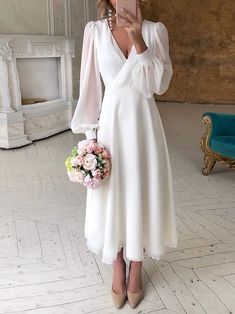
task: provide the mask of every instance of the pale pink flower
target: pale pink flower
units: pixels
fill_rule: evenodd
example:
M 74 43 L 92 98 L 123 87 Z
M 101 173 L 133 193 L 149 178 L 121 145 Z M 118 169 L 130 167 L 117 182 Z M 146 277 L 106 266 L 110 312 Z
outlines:
M 90 175 L 87 175 L 84 179 L 83 185 L 84 184 L 87 188 L 91 188 L 95 189 L 98 188 L 100 184 L 100 180 L 96 178 L 91 178 Z
M 105 160 L 104 169 L 107 171 L 109 171 L 111 167 L 110 161 L 109 160 Z
M 87 144 L 86 149 L 87 153 L 92 153 L 94 150 L 94 146 L 92 141 L 91 141 Z
M 78 155 L 81 156 L 85 155 L 87 153 L 86 148 L 78 148 L 77 151 Z
M 100 186 L 100 179 L 94 178 L 93 177 L 93 181 L 92 188 L 94 189 L 98 189 Z
M 93 154 L 88 154 L 84 157 L 83 164 L 84 169 L 88 170 L 92 170 L 96 168 L 97 164 L 96 156 Z
M 79 141 L 77 147 L 78 145 L 79 150 L 80 148 L 83 149 L 87 146 L 88 142 L 88 140 L 84 139 L 86 140 L 83 140 Z
M 83 157 L 79 155 L 75 158 L 77 158 L 78 165 L 81 166 L 83 165 L 84 157 Z

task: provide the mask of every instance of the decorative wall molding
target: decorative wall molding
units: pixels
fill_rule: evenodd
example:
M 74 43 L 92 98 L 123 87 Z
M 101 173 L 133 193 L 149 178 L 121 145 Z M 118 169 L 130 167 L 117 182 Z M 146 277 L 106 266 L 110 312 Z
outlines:
M 71 30 L 71 0 L 64 0 L 64 4 L 65 20 L 65 36 L 71 36 L 72 31 Z
M 89 0 L 83 0 L 84 4 L 84 26 L 90 19 L 90 13 Z
M 72 36 L 72 30 L 71 15 L 72 15 L 71 11 L 72 9 L 71 0 L 63 0 L 64 2 L 64 10 L 65 36 Z M 48 31 L 48 35 L 55 35 L 55 15 L 54 4 L 54 0 L 47 0 L 47 11 Z M 81 11 L 81 18 L 84 22 L 84 26 L 91 18 L 91 16 L 95 16 L 94 12 L 95 12 L 96 8 L 95 1 L 85 0 L 83 0 L 83 15 Z M 94 3 L 94 11 L 91 12 L 92 3 Z M 98 12 L 97 14 L 97 19 L 98 17 Z
M 6 41 L 2 41 L 0 44 L 0 60 L 3 61 L 7 61 L 12 59 L 12 53 L 7 41 L 7 38 Z
M 48 35 L 53 35 L 55 34 L 55 30 L 54 15 L 55 14 L 54 7 L 54 0 L 47 0 L 47 13 L 48 29 Z

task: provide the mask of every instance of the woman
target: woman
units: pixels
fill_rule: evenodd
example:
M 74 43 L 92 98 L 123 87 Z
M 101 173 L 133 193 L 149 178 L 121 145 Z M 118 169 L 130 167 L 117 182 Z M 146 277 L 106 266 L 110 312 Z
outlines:
M 72 133 L 85 133 L 87 140 L 97 141 L 108 149 L 111 155 L 111 175 L 103 181 L 100 189 L 87 189 L 85 228 L 84 234 L 89 248 L 93 253 L 102 254 L 102 263 L 113 264 L 114 268 L 112 290 L 113 303 L 119 308 L 123 305 L 127 294 L 130 305 L 134 308 L 142 298 L 142 260 L 146 255 L 158 260 L 165 252 L 165 247 L 177 247 L 177 242 L 171 168 L 164 131 L 158 109 L 153 96 L 154 92 L 161 96 L 168 88 L 173 72 L 172 66 L 169 54 L 168 31 L 163 23 L 143 20 L 139 1 L 137 18 L 133 17 L 127 10 L 120 15 L 129 24 L 125 28 L 117 27 L 116 22 L 117 13 L 115 15 L 116 0 L 100 0 L 96 3 L 102 15 L 112 12 L 109 22 L 106 17 L 97 21 L 90 21 L 85 25 L 82 53 L 80 76 L 80 95 L 71 124 Z M 125 277 L 126 267 L 123 251 L 125 246 L 126 256 L 130 261 L 129 278 L 127 288 Z M 105 87 L 104 95 L 102 91 L 102 79 Z

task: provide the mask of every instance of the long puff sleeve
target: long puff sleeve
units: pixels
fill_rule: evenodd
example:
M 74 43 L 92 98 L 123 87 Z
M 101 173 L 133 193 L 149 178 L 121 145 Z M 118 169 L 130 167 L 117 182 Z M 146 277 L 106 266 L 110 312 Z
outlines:
M 91 21 L 86 24 L 84 31 L 82 51 L 80 73 L 80 84 L 79 97 L 76 108 L 71 121 L 71 129 L 73 133 L 82 133 L 86 134 L 86 139 L 96 138 L 96 130 L 98 127 L 98 121 L 100 113 L 102 101 L 102 87 L 101 78 L 98 66 L 94 41 L 95 35 L 95 21 Z
M 154 24 L 153 38 L 154 40 L 153 51 L 148 47 L 143 53 L 137 54 L 137 58 L 139 62 L 136 65 L 133 69 L 132 74 L 132 79 L 136 88 L 147 98 L 151 98 L 154 93 L 161 95 L 166 92 L 168 88 L 173 74 L 173 70 L 171 60 L 169 54 L 169 43 L 168 32 L 166 26 L 162 22 L 158 22 Z

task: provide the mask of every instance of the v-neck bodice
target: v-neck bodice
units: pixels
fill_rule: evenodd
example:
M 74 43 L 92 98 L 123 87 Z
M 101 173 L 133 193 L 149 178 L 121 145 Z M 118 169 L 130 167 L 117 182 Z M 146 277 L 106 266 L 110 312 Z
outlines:
M 112 43 L 113 48 L 120 54 L 121 58 L 123 58 L 125 62 L 128 59 L 132 53 L 134 49 L 135 48 L 133 44 L 132 45 L 131 49 L 129 53 L 128 57 L 125 56 L 117 41 L 114 36 L 108 25 L 108 23 L 107 19 L 105 19 L 106 21 L 107 26 L 105 27 L 107 27 L 107 31 L 110 37 L 110 39 Z
M 133 44 L 128 57 L 126 58 L 113 35 L 109 27 L 107 19 L 95 21 L 96 25 L 95 43 L 97 54 L 97 59 L 100 72 L 106 88 L 115 84 L 117 87 L 117 82 L 121 80 L 126 83 L 126 79 L 127 80 L 132 68 L 134 67 L 134 63 L 138 62 L 137 58 L 135 58 L 137 53 L 134 45 Z M 148 46 L 150 41 L 148 37 L 148 32 L 146 32 L 147 24 L 146 26 L 147 21 L 143 19 L 142 34 L 145 41 Z M 127 84 L 130 85 L 131 81 Z

